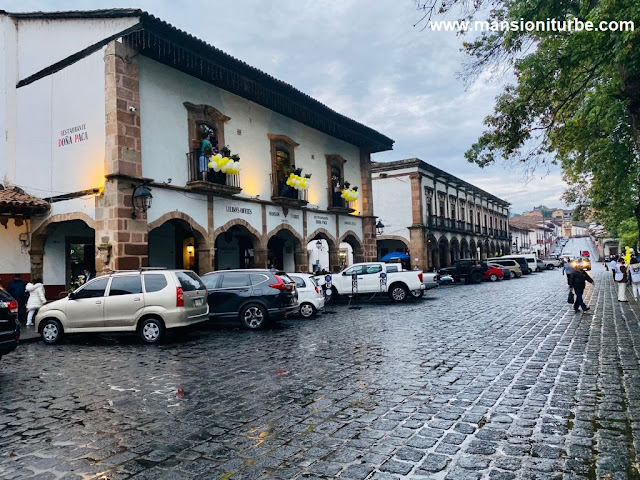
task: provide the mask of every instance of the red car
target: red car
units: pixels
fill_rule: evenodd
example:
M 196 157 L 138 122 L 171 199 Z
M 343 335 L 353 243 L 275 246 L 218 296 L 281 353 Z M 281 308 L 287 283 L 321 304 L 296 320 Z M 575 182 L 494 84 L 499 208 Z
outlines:
M 504 276 L 503 269 L 499 268 L 488 265 L 487 269 L 484 273 L 482 278 L 486 281 L 486 280 L 494 282 L 498 280 L 502 280 Z

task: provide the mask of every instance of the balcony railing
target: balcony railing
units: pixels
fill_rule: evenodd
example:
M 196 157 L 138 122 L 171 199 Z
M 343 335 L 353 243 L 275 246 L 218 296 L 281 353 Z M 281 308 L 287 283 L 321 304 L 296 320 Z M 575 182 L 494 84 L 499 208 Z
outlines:
M 471 223 L 467 222 L 466 225 L 466 231 L 469 232 L 473 232 L 473 225 Z
M 488 234 L 488 230 L 486 226 L 483 226 L 482 229 L 482 233 L 483 235 L 487 235 Z
M 342 198 L 342 191 L 332 191 L 330 194 L 330 202 L 328 210 L 340 213 L 350 213 L 354 212 L 357 208 L 357 202 L 353 201 L 349 202 Z
M 460 220 L 459 219 L 456 223 L 456 227 L 458 231 L 464 231 L 465 229 L 465 222 Z
M 234 195 L 241 192 L 240 179 L 238 174 L 226 174 L 222 172 L 215 172 L 210 168 L 203 172 L 200 163 L 200 150 L 195 150 L 186 154 L 188 166 L 188 179 L 187 186 L 197 190 L 205 190 L 222 194 L 230 195 Z M 205 157 L 203 161 L 206 162 L 204 166 L 206 168 L 210 158 Z
M 479 225 L 475 225 L 475 232 L 476 234 L 480 234 L 481 230 L 481 227 Z
M 296 206 L 305 206 L 308 202 L 308 190 L 298 190 L 285 184 L 287 180 L 283 177 L 277 175 L 271 174 L 270 179 L 272 187 L 272 200 L 277 203 L 286 204 Z

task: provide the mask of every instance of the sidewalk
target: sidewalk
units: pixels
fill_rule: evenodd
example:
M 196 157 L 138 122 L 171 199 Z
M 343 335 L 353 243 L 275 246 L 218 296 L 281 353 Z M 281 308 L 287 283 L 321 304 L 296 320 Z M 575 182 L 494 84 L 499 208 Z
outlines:
M 34 326 L 26 326 L 26 322 L 21 322 L 20 325 L 21 330 L 20 339 L 20 343 L 25 343 L 38 341 L 40 340 L 40 336 L 36 331 Z

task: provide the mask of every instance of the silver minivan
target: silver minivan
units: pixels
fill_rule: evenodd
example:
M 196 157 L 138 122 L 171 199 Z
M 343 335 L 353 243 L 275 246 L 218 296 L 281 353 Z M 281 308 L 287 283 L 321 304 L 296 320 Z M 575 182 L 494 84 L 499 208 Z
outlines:
M 112 332 L 137 332 L 143 342 L 152 344 L 160 341 L 166 329 L 190 325 L 207 320 L 209 311 L 206 287 L 198 275 L 188 270 L 142 269 L 138 271 L 119 271 L 91 280 L 64 298 L 47 304 L 40 308 L 35 321 L 35 327 L 46 344 L 56 344 L 65 333 Z

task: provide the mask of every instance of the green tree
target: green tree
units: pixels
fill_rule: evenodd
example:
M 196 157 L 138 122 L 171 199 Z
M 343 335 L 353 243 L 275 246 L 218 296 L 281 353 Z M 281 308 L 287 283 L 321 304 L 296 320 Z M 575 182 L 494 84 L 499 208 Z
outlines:
M 493 113 L 485 119 L 486 130 L 464 156 L 470 161 L 484 167 L 501 159 L 520 162 L 529 169 L 548 163 L 561 163 L 568 188 L 563 198 L 576 205 L 577 219 L 589 210 L 611 230 L 624 220 L 633 216 L 640 225 L 640 122 L 640 0 L 476 0 L 472 3 L 464 0 L 429 0 L 417 2 L 427 22 L 432 16 L 459 9 L 472 21 L 479 13 L 490 22 L 519 20 L 544 21 L 549 19 L 591 22 L 598 28 L 601 21 L 621 20 L 634 22 L 635 31 L 486 31 L 463 45 L 469 60 L 469 67 L 464 73 L 472 78 L 483 70 L 508 67 L 514 70 L 515 78 L 496 99 Z
M 619 224 L 617 232 L 620 241 L 623 246 L 627 246 L 636 249 L 637 253 L 638 237 L 638 224 L 636 218 L 630 218 L 623 221 Z

